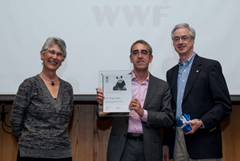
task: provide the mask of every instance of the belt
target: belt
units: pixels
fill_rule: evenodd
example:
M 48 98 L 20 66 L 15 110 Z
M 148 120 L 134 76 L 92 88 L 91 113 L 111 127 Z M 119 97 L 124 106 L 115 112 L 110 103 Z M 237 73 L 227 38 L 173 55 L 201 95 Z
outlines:
M 143 140 L 143 134 L 133 133 L 127 133 L 127 138 L 130 139 L 137 141 L 142 140 Z

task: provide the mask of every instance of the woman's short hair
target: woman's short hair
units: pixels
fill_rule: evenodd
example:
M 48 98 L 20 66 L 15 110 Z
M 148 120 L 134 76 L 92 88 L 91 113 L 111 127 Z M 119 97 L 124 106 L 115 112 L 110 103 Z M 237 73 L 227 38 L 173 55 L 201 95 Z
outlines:
M 50 47 L 56 44 L 58 45 L 63 53 L 63 60 L 66 58 L 67 54 L 66 49 L 66 45 L 64 41 L 65 40 L 60 39 L 62 38 L 54 37 L 49 37 L 44 44 L 41 51 L 42 51 L 42 54 L 45 54 L 45 51 Z

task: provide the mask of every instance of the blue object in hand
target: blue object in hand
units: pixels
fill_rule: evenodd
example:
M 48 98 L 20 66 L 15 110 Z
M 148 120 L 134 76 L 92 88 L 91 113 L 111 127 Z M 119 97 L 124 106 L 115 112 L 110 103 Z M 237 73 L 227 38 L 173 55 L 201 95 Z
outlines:
M 177 122 L 178 125 L 184 132 L 185 133 L 189 132 L 192 128 L 191 125 L 186 123 L 185 121 L 189 121 L 190 119 L 190 115 L 184 114 L 182 114 L 184 115 L 180 117 L 180 118 Z

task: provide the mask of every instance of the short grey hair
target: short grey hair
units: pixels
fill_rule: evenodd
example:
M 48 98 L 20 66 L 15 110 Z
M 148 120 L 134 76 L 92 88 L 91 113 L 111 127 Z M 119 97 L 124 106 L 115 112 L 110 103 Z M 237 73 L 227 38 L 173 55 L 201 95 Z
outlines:
M 192 39 L 195 39 L 196 35 L 196 34 L 195 30 L 191 27 L 190 28 L 189 24 L 185 23 L 179 23 L 181 24 L 177 24 L 173 29 L 171 33 L 171 36 L 173 40 L 173 35 L 176 30 L 180 28 L 188 28 L 189 32 L 190 35 Z
M 130 54 L 132 54 L 132 50 L 134 46 L 138 43 L 140 43 L 147 46 L 149 51 L 150 55 L 152 55 L 152 48 L 146 41 L 142 40 L 138 40 L 136 41 L 132 44 L 132 45 L 130 49 Z
M 46 50 L 50 47 L 56 44 L 58 45 L 63 53 L 63 59 L 64 61 L 67 55 L 66 49 L 66 45 L 64 41 L 65 40 L 60 39 L 62 38 L 54 37 L 49 37 L 44 44 L 41 51 L 42 51 L 43 56 L 44 55 Z

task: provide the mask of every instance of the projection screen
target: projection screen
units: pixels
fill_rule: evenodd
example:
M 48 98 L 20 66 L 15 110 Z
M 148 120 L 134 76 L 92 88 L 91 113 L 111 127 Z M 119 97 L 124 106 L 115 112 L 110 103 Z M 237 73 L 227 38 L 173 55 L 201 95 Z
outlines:
M 240 60 L 239 48 L 240 26 L 239 15 L 240 17 L 240 1 L 236 0 L 151 0 L 144 1 L 140 0 L 120 0 L 122 1 L 108 0 L 13 0 L 3 1 L 0 2 L 0 18 L 1 22 L 0 29 L 1 58 L 0 69 L 1 80 L 0 87 L 0 94 L 16 94 L 20 84 L 25 79 L 36 75 L 40 73 L 42 69 L 42 62 L 40 59 L 40 50 L 46 39 L 53 36 L 62 38 L 67 43 L 67 57 L 57 72 L 59 77 L 71 83 L 74 89 L 74 94 L 95 94 L 95 88 L 98 87 L 98 70 L 132 70 L 132 65 L 129 60 L 130 48 L 133 42 L 139 39 L 143 39 L 149 43 L 153 49 L 153 60 L 149 69 L 152 74 L 160 78 L 165 80 L 167 70 L 178 63 L 178 56 L 172 45 L 171 35 L 171 31 L 174 26 L 179 23 L 189 23 L 196 31 L 196 36 L 194 50 L 199 56 L 218 60 L 221 64 L 229 89 L 231 95 L 240 94 L 240 74 L 237 70 L 239 66 L 237 62 Z

